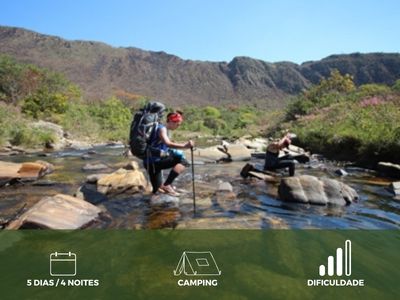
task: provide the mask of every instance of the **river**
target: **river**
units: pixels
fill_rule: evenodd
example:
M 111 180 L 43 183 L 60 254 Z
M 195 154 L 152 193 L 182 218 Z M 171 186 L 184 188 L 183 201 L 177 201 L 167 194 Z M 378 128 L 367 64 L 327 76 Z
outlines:
M 182 192 L 179 201 L 163 196 L 136 195 L 122 194 L 107 200 L 94 198 L 91 202 L 101 207 L 105 212 L 105 216 L 88 228 L 148 229 L 163 228 L 188 229 L 266 229 L 271 228 L 290 229 L 400 229 L 400 204 L 386 188 L 390 180 L 378 177 L 371 171 L 355 168 L 346 169 L 350 175 L 339 177 L 333 173 L 339 167 L 332 163 L 325 162 L 314 168 L 308 165 L 298 165 L 296 169 L 297 174 L 307 174 L 320 177 L 324 176 L 340 180 L 356 189 L 360 197 L 359 201 L 347 206 L 320 206 L 283 202 L 277 199 L 276 192 L 277 186 L 257 179 L 243 179 L 238 175 L 245 162 L 226 163 L 195 165 L 196 214 L 193 210 L 192 175 L 190 166 L 174 183 Z M 74 195 L 83 184 L 88 175 L 105 171 L 87 172 L 81 170 L 85 164 L 103 163 L 109 166 L 107 174 L 125 165 L 130 160 L 122 155 L 124 149 L 117 147 L 99 147 L 94 149 L 95 153 L 86 155 L 87 151 L 72 150 L 52 153 L 44 157 L 38 157 L 38 154 L 4 157 L 0 160 L 15 162 L 42 160 L 48 161 L 55 166 L 55 171 L 36 182 L 8 186 L 0 188 L 0 219 L 7 220 L 11 218 L 19 211 L 29 209 L 43 197 L 61 193 Z M 229 182 L 233 188 L 233 192 L 216 192 L 218 185 L 223 182 Z M 261 165 L 263 160 L 253 159 L 250 163 Z

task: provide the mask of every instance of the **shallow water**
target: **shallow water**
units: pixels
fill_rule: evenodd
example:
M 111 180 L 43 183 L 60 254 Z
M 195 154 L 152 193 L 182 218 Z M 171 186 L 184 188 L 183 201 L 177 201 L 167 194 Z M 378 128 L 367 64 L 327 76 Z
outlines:
M 92 198 L 91 202 L 103 208 L 106 212 L 105 217 L 91 227 L 100 228 L 175 228 L 179 229 L 194 228 L 210 228 L 249 229 L 280 228 L 367 229 L 400 229 L 400 202 L 385 188 L 391 182 L 387 179 L 375 177 L 374 173 L 358 169 L 348 169 L 349 176 L 339 177 L 332 172 L 338 167 L 326 162 L 320 167 L 313 169 L 303 165 L 297 165 L 296 174 L 307 174 L 320 177 L 324 176 L 341 180 L 356 189 L 360 197 L 359 201 L 348 206 L 320 206 L 283 202 L 277 199 L 277 186 L 257 179 L 243 179 L 238 175 L 245 162 L 234 162 L 219 164 L 195 165 L 196 215 L 193 210 L 192 177 L 190 166 L 174 183 L 183 193 L 177 200 L 164 196 L 136 195 L 122 194 L 107 200 Z M 129 160 L 122 155 L 124 148 L 103 147 L 94 149 L 96 153 L 85 155 L 86 159 L 81 158 L 87 151 L 73 151 L 54 153 L 47 157 L 39 157 L 35 154 L 24 156 L 3 157 L 2 160 L 17 162 L 43 160 L 50 162 L 55 166 L 55 172 L 34 183 L 18 184 L 0 188 L 0 220 L 8 220 L 17 213 L 28 209 L 45 196 L 61 193 L 74 195 L 90 173 L 109 173 L 125 165 Z M 106 170 L 89 172 L 82 171 L 82 167 L 87 164 L 103 163 L 110 167 Z M 223 192 L 215 192 L 220 182 L 229 182 L 233 187 L 233 193 Z M 261 165 L 262 161 L 254 159 L 251 163 Z M 95 186 L 88 186 L 88 190 L 95 189 Z

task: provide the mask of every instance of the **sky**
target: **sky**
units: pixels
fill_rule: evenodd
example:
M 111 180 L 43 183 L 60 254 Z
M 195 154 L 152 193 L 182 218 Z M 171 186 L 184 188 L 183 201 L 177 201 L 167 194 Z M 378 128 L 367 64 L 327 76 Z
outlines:
M 0 25 L 24 28 L 44 34 L 53 35 L 69 40 L 100 41 L 115 47 L 133 47 L 153 51 L 163 51 L 187 59 L 205 61 L 230 61 L 237 56 L 246 56 L 270 62 L 289 61 L 299 64 L 308 61 L 318 60 L 333 54 L 339 54 L 379 52 L 400 52 L 400 0 L 395 0 L 0 0 Z

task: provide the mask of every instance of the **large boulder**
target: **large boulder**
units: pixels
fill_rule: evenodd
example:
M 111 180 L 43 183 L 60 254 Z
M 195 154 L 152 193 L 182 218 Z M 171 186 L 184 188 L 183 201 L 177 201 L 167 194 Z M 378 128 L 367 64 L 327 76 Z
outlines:
M 133 161 L 125 167 L 118 170 L 111 174 L 101 177 L 97 182 L 97 190 L 104 194 L 110 194 L 126 192 L 134 193 L 139 192 L 149 191 L 149 186 L 145 176 L 140 170 L 137 162 Z
M 67 143 L 67 141 L 65 138 L 65 134 L 63 128 L 59 125 L 53 123 L 40 120 L 40 121 L 32 123 L 32 127 L 49 132 L 50 132 L 54 135 L 55 139 L 53 143 L 49 143 L 49 144 L 45 146 L 54 150 L 59 150 L 65 147 Z
M 280 199 L 284 201 L 324 205 L 328 204 L 345 205 L 349 204 L 358 199 L 358 194 L 354 189 L 339 181 L 327 178 L 319 178 L 308 175 L 302 175 L 297 177 L 289 177 L 281 180 L 278 191 Z
M 58 194 L 57 195 L 43 198 L 30 209 L 8 225 L 7 229 L 32 228 L 57 229 L 78 229 L 87 225 L 96 219 L 100 215 L 101 210 L 95 206 L 83 200 L 68 195 Z

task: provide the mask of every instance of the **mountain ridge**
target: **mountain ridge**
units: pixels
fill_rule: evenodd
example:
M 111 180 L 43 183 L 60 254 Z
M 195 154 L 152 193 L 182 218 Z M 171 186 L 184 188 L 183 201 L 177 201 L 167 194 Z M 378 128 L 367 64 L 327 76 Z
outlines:
M 161 100 L 170 105 L 196 104 L 201 105 L 229 105 L 248 104 L 262 107 L 277 108 L 283 107 L 291 96 L 310 86 L 319 82 L 321 78 L 328 76 L 335 67 L 342 73 L 348 73 L 352 75 L 356 84 L 375 83 L 393 84 L 400 76 L 400 53 L 335 54 L 318 61 L 308 61 L 299 65 L 288 61 L 270 63 L 265 61 L 243 56 L 234 57 L 230 62 L 216 62 L 182 59 L 177 56 L 161 51 L 148 51 L 133 47 L 114 47 L 102 42 L 76 40 L 72 41 L 55 36 L 46 35 L 20 28 L 0 26 L 0 53 L 9 55 L 21 62 L 35 64 L 64 74 L 70 80 L 79 85 L 88 99 L 104 99 L 119 92 L 140 95 Z

